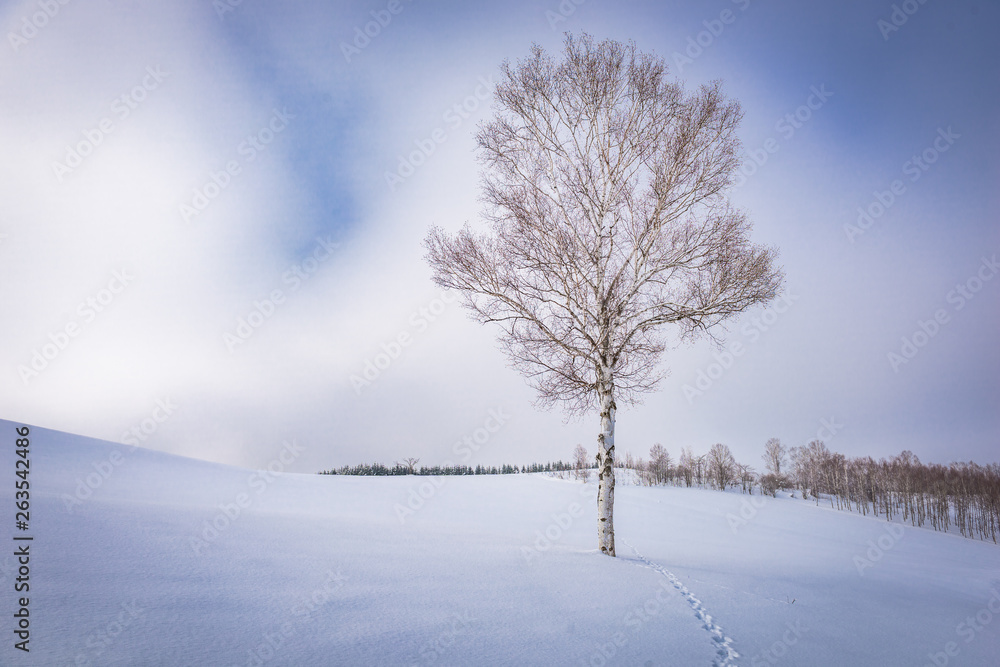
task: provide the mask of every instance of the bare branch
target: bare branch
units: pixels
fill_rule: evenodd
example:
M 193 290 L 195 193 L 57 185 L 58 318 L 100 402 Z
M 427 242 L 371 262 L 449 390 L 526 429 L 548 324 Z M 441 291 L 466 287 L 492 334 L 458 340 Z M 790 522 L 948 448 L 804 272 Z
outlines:
M 512 365 L 537 389 L 541 405 L 563 404 L 572 414 L 589 411 L 599 404 L 602 392 L 613 392 L 617 401 L 633 402 L 655 388 L 662 375 L 658 368 L 665 346 L 657 332 L 671 323 L 682 338 L 713 334 L 714 326 L 753 306 L 775 298 L 783 281 L 776 250 L 750 242 L 751 224 L 744 212 L 733 209 L 725 195 L 739 164 L 740 142 L 735 134 L 743 114 L 737 102 L 725 99 L 718 81 L 689 94 L 668 77 L 663 59 L 637 52 L 635 44 L 568 36 L 558 62 L 537 45 L 521 63 L 505 63 L 494 95 L 496 116 L 479 127 L 477 143 L 483 168 L 482 193 L 489 230 L 478 236 L 467 226 L 453 236 L 432 228 L 424 244 L 437 284 L 460 291 L 464 305 L 478 322 L 498 324 L 501 344 Z

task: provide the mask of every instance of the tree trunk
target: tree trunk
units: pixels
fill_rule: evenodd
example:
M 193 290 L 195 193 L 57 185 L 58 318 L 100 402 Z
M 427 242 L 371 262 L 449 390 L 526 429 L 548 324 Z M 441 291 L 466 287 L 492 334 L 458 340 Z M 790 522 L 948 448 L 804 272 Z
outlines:
M 597 455 L 599 484 L 598 491 L 598 526 L 599 548 L 601 552 L 611 556 L 615 556 L 613 517 L 614 491 L 614 433 L 616 408 L 612 391 L 608 389 L 601 394 L 601 423 L 602 431 L 598 438 L 598 451 Z

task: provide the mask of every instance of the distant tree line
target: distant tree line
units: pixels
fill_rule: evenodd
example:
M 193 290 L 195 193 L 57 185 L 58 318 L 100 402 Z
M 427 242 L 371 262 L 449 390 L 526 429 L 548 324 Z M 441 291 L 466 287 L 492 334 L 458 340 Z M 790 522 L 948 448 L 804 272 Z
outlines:
M 909 450 L 889 459 L 852 458 L 830 451 L 820 439 L 799 447 L 787 447 L 774 437 L 765 443 L 763 472 L 738 462 L 727 445 L 716 442 L 706 454 L 695 455 L 690 447 L 683 448 L 676 462 L 660 443 L 652 445 L 647 461 L 627 453 L 617 461 L 618 467 L 633 470 L 641 484 L 709 488 L 721 490 L 738 489 L 743 493 L 775 495 L 781 489 L 798 492 L 801 498 L 831 503 L 831 507 L 891 519 L 899 517 L 915 526 L 928 525 L 943 532 L 955 527 L 964 536 L 996 541 L 1000 528 L 1000 463 L 981 465 L 974 463 L 924 464 Z M 572 472 L 577 479 L 584 479 L 596 465 L 581 445 L 577 445 L 571 462 L 560 461 L 525 465 L 477 466 L 417 466 L 419 459 L 409 458 L 390 467 L 379 463 L 343 467 L 320 472 L 329 475 L 487 475 L 550 472 Z
M 924 464 L 909 450 L 892 458 L 876 461 L 870 457 L 848 458 L 841 454 L 829 451 L 821 441 L 814 441 L 791 452 L 793 478 L 797 489 L 819 500 L 821 495 L 829 498 L 832 506 L 891 519 L 898 516 L 916 526 L 929 524 L 937 530 L 947 530 L 954 525 L 963 536 L 989 539 L 996 543 L 1000 525 L 1000 463 L 981 465 L 974 463 Z
M 690 448 L 683 448 L 676 464 L 661 444 L 653 444 L 648 462 L 626 453 L 621 466 L 635 471 L 641 484 L 712 488 L 722 490 L 739 488 L 743 493 L 762 493 L 774 496 L 779 489 L 797 490 L 802 498 L 829 501 L 832 507 L 892 519 L 899 517 L 915 526 L 931 525 L 935 530 L 947 531 L 954 525 L 963 536 L 996 541 L 1000 526 L 1000 463 L 981 465 L 974 463 L 924 464 L 909 450 L 889 459 L 851 458 L 830 451 L 822 441 L 815 440 L 804 446 L 788 448 L 774 437 L 765 443 L 764 471 L 759 473 L 750 466 L 737 462 L 728 446 L 717 442 L 706 454 L 695 455 Z
M 504 464 L 500 466 L 469 465 L 433 466 L 416 466 L 417 459 L 412 459 L 413 463 L 397 462 L 391 467 L 378 463 L 348 466 L 322 471 L 318 474 L 327 475 L 388 476 L 401 475 L 489 475 L 571 471 L 576 469 L 573 464 L 560 461 L 517 466 L 510 464 Z

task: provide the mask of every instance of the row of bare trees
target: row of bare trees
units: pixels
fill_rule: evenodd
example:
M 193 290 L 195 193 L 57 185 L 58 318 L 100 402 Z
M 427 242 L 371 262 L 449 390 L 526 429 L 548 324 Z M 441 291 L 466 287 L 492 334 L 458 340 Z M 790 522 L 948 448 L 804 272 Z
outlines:
M 749 466 L 738 463 L 727 445 L 719 443 L 712 446 L 707 454 L 695 456 L 690 448 L 683 448 L 676 466 L 667 450 L 657 442 L 650 450 L 650 458 L 648 463 L 641 458 L 633 459 L 630 453 L 626 453 L 623 467 L 630 468 L 637 472 L 641 483 L 648 485 L 673 484 L 687 486 L 704 486 L 724 490 L 739 485 L 744 492 L 752 493 L 755 477 L 753 469 Z
M 947 531 L 954 527 L 964 536 L 996 541 L 1000 526 L 1000 463 L 981 465 L 974 463 L 924 464 L 909 450 L 889 459 L 852 458 L 830 451 L 822 441 L 816 439 L 804 446 L 788 448 L 774 437 L 765 443 L 764 472 L 759 473 L 750 466 L 737 462 L 728 446 L 717 442 L 706 454 L 695 456 L 690 448 L 683 448 L 676 464 L 663 446 L 656 443 L 650 450 L 650 460 L 636 459 L 626 452 L 624 466 L 636 471 L 641 483 L 649 485 L 669 484 L 690 487 L 696 486 L 724 490 L 737 487 L 744 493 L 758 492 L 774 496 L 779 489 L 797 490 L 802 498 L 829 501 L 832 507 L 893 519 L 899 518 L 916 526 L 928 525 L 937 530 Z
M 997 534 L 1000 530 L 1000 463 L 981 465 L 974 463 L 924 464 L 909 450 L 887 460 L 883 458 L 877 461 L 870 457 L 847 458 L 842 454 L 829 451 L 823 442 L 817 440 L 791 451 L 794 484 L 805 495 L 815 498 L 818 503 L 823 496 L 835 507 L 883 517 L 890 521 L 898 516 L 916 526 L 930 525 L 937 530 L 948 531 L 953 525 L 964 536 L 997 541 Z

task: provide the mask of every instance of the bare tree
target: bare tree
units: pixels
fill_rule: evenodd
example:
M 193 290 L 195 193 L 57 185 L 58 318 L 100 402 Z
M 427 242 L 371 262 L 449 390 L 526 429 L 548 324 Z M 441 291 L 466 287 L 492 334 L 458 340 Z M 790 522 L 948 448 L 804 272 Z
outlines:
M 602 423 L 598 441 L 598 545 L 603 554 L 615 555 L 613 522 L 615 426 L 617 404 L 631 404 L 656 387 L 661 375 L 657 365 L 666 345 L 657 328 L 671 323 L 682 340 L 711 333 L 715 324 L 778 295 L 783 275 L 774 262 L 777 251 L 751 243 L 748 217 L 730 205 L 726 193 L 741 159 L 736 131 L 742 115 L 738 103 L 725 99 L 717 82 L 688 95 L 679 83 L 668 79 L 664 60 L 637 51 L 635 45 L 567 35 L 559 63 L 535 45 L 529 58 L 514 65 L 505 61 L 494 95 L 495 119 L 480 126 L 477 141 L 483 170 L 482 191 L 489 231 L 477 234 L 467 225 L 454 236 L 434 227 L 424 241 L 436 284 L 456 290 L 475 320 L 500 324 L 500 339 L 512 365 L 537 389 L 539 407 L 561 404 L 573 416 L 597 410 Z
M 824 469 L 829 467 L 828 463 L 832 455 L 821 440 L 813 440 L 808 445 L 794 448 L 790 451 L 792 464 L 797 484 L 801 490 L 803 499 L 807 499 L 810 494 L 819 502 L 820 495 L 824 487 Z
M 757 479 L 757 475 L 751 465 L 736 463 L 736 472 L 739 478 L 741 485 L 741 491 L 744 493 L 750 493 L 752 496 L 754 483 Z
M 728 446 L 721 443 L 717 443 L 711 447 L 708 454 L 707 467 L 707 474 L 709 478 L 715 482 L 717 489 L 724 490 L 736 479 L 737 471 L 737 463 Z
M 803 499 L 810 491 L 817 499 L 820 494 L 830 494 L 833 507 L 894 519 L 898 517 L 916 527 L 928 523 L 936 530 L 950 530 L 951 526 L 957 527 L 962 535 L 996 542 L 1000 531 L 1000 464 L 978 465 L 974 463 L 924 464 L 908 449 L 893 458 L 876 461 L 870 457 L 850 459 L 841 454 L 830 452 L 821 441 L 812 441 L 806 446 L 792 449 L 793 469 L 798 486 L 803 489 Z
M 652 484 L 662 484 L 667 482 L 670 475 L 670 469 L 672 466 L 672 461 L 670 456 L 666 449 L 660 444 L 656 443 L 650 448 L 650 460 L 649 464 L 650 480 Z
M 678 464 L 678 476 L 683 478 L 686 487 L 691 487 L 694 481 L 695 467 L 695 458 L 690 447 L 684 447 L 682 451 Z
M 786 460 L 787 452 L 787 448 L 782 444 L 778 438 L 769 438 L 765 444 L 765 452 L 762 457 L 765 463 L 765 468 L 767 472 L 777 476 L 782 474 L 782 466 Z
M 575 473 L 576 478 L 585 480 L 587 476 L 588 462 L 588 451 L 580 444 L 578 444 L 573 451 L 573 457 Z
M 708 473 L 707 468 L 706 455 L 702 455 L 696 456 L 692 459 L 695 483 L 699 487 L 703 486 Z
M 406 467 L 408 474 L 415 474 L 415 469 L 416 465 L 419 461 L 419 458 L 407 457 L 401 462 L 395 462 L 394 464 L 398 467 Z

